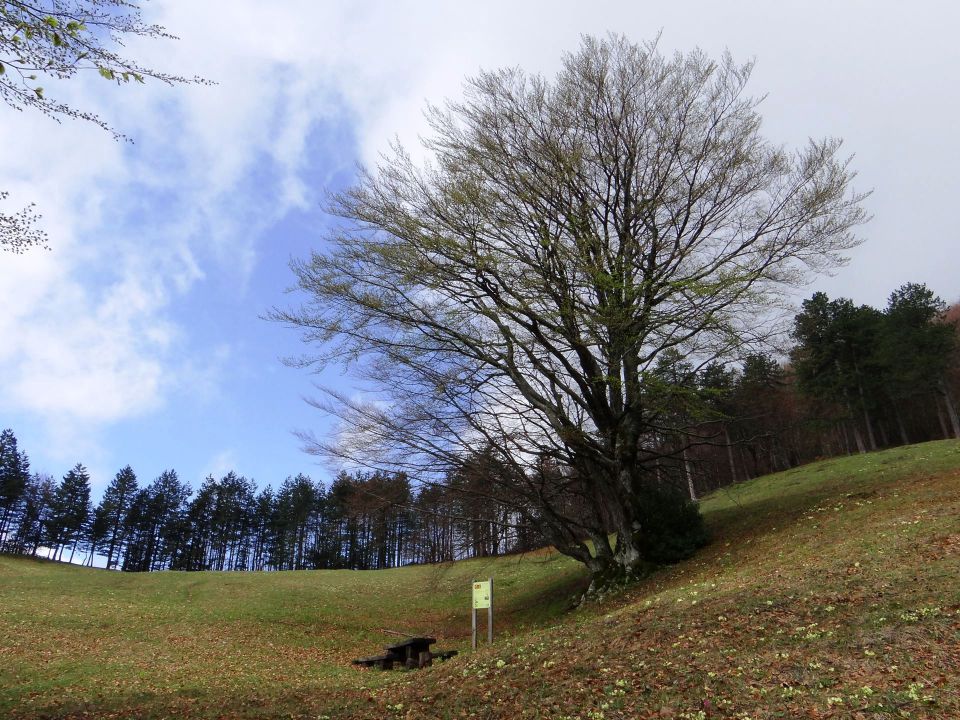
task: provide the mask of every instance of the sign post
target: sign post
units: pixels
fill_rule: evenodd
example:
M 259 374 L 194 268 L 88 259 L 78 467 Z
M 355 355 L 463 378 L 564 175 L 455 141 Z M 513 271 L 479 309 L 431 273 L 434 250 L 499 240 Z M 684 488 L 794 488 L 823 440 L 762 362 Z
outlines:
M 493 578 L 489 578 L 485 581 L 474 581 L 472 588 L 472 648 L 476 650 L 477 644 L 477 611 L 486 608 L 488 612 L 487 627 L 488 643 L 492 645 L 493 639 Z

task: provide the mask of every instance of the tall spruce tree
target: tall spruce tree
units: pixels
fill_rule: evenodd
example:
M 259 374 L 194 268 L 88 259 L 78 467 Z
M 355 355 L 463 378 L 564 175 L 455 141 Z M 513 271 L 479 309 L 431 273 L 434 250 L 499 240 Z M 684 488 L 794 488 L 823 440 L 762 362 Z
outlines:
M 106 530 L 105 541 L 107 553 L 107 565 L 108 569 L 119 563 L 118 557 L 122 551 L 124 543 L 124 521 L 129 512 L 138 489 L 136 474 L 128 464 L 118 472 L 106 489 L 97 510 L 98 515 L 102 517 Z
M 79 463 L 65 475 L 55 491 L 52 499 L 50 516 L 47 522 L 47 541 L 55 552 L 56 559 L 62 559 L 63 550 L 70 545 L 71 551 L 68 562 L 72 562 L 77 546 L 82 538 L 92 511 L 90 498 L 91 492 L 89 472 Z
M 125 571 L 150 571 L 173 565 L 177 556 L 184 552 L 186 529 L 185 504 L 191 493 L 189 486 L 180 482 L 175 470 L 166 470 L 148 486 L 136 492 L 123 525 L 126 538 L 126 549 L 121 567 Z
M 856 306 L 851 300 L 844 298 L 831 301 L 825 293 L 819 292 L 802 303 L 802 310 L 794 320 L 794 336 L 798 343 L 791 355 L 800 390 L 809 395 L 844 409 L 859 452 L 878 449 L 873 427 L 878 401 L 883 395 L 883 372 L 878 350 L 883 330 L 883 318 L 880 312 L 868 306 Z M 861 429 L 866 430 L 866 442 Z
M 50 515 L 57 484 L 51 475 L 36 473 L 29 480 L 24 494 L 23 509 L 13 541 L 13 551 L 20 553 L 35 555 L 42 544 L 45 536 L 45 528 Z
M 955 403 L 946 385 L 944 378 L 957 341 L 956 329 L 951 323 L 941 322 L 947 305 L 923 284 L 907 283 L 891 293 L 884 315 L 884 333 L 878 350 L 888 371 L 886 381 L 889 393 L 894 402 L 895 416 L 903 444 L 909 442 L 899 405 L 910 398 L 925 396 L 937 402 L 942 400 L 948 412 L 954 436 L 960 438 L 960 426 Z
M 5 429 L 0 435 L 0 549 L 7 548 L 23 501 L 29 478 L 29 461 L 26 454 L 18 449 L 17 439 L 12 429 Z

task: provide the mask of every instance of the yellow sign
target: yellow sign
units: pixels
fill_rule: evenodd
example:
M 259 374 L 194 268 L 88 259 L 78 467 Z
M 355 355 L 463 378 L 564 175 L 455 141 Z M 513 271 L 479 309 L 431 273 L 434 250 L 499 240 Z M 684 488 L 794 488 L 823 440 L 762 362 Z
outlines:
M 491 603 L 490 599 L 491 593 L 491 583 L 488 579 L 487 581 L 479 581 L 473 583 L 473 609 L 484 609 L 489 608 Z

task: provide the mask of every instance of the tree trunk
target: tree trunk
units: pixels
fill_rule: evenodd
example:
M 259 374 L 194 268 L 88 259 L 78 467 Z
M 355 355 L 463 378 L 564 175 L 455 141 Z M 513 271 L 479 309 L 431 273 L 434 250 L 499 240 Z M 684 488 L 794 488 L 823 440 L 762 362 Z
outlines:
M 866 454 L 866 448 L 864 444 L 863 438 L 855 421 L 851 419 L 850 424 L 857 448 L 859 454 Z
M 947 386 L 942 377 L 939 382 L 939 386 L 947 409 L 953 432 L 955 438 L 960 438 L 960 418 L 958 415 L 957 407 Z
M 862 436 L 860 433 L 855 420 L 855 414 L 852 408 L 852 405 L 845 387 L 843 392 L 847 410 L 850 420 L 851 427 L 853 432 L 855 441 L 860 455 L 866 452 Z M 863 395 L 862 386 L 858 385 L 859 390 L 860 388 L 861 404 L 866 416 L 866 407 L 863 401 Z M 869 422 L 867 426 L 870 430 Z
M 947 422 L 946 414 L 943 407 L 940 402 L 940 397 L 935 395 L 934 399 L 936 407 L 938 420 L 940 425 L 941 431 L 944 439 L 948 439 L 951 437 Z
M 864 404 L 863 411 L 864 419 L 868 437 L 869 445 L 871 451 L 876 451 L 878 448 L 875 437 L 870 414 L 865 405 Z
M 900 437 L 901 442 L 904 446 L 910 444 L 909 438 L 907 432 L 900 409 L 895 400 L 893 402 L 894 413 Z
M 845 423 L 841 422 L 838 423 L 838 432 L 840 433 L 847 457 L 852 455 L 852 450 L 850 444 L 848 429 Z
M 888 436 L 886 430 L 885 423 L 881 422 L 878 425 L 878 429 L 880 436 L 881 442 L 883 447 L 889 447 L 890 445 Z
M 745 448 L 741 445 L 739 451 L 741 461 L 741 465 L 743 469 L 744 480 L 748 480 L 755 476 L 751 471 L 747 460 Z
M 698 502 L 695 490 L 692 471 L 687 448 L 684 448 L 682 456 L 689 494 L 691 501 Z
M 731 477 L 731 483 L 736 483 L 737 481 L 736 469 L 733 452 L 731 439 L 729 434 L 729 430 L 725 425 L 724 432 L 727 454 Z
M 4 509 L 3 517 L 0 520 L 0 547 L 6 544 L 7 521 L 8 515 L 10 512 L 10 507 Z

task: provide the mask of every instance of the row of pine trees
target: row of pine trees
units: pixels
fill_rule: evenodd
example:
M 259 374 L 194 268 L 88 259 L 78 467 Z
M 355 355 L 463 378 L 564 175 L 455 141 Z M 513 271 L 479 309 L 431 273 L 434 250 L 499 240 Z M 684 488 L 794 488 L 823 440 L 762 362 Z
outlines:
M 482 452 L 440 484 L 421 484 L 402 474 L 340 473 L 328 487 L 302 474 L 288 478 L 277 488 L 258 489 L 254 482 L 231 471 L 219 480 L 209 476 L 195 491 L 170 469 L 144 486 L 129 465 L 118 472 L 94 507 L 88 471 L 79 463 L 59 480 L 33 472 L 11 429 L 0 434 L 0 552 L 47 555 L 65 561 L 104 559 L 107 567 L 130 571 L 205 570 L 371 569 L 515 552 L 535 548 L 542 540 L 528 514 L 508 509 L 488 496 L 489 474 L 503 469 Z M 667 352 L 645 378 L 650 408 L 670 431 L 648 438 L 657 481 L 674 483 L 694 499 L 708 490 L 817 459 L 940 438 L 960 438 L 956 397 L 960 388 L 960 347 L 957 327 L 960 305 L 950 309 L 924 285 L 906 284 L 891 294 L 886 308 L 878 309 L 817 293 L 804 303 L 794 321 L 793 344 L 778 356 L 756 353 L 734 367 L 715 362 L 696 367 L 692 359 Z
M 106 566 L 127 571 L 180 570 L 219 570 L 370 569 L 511 552 L 531 547 L 534 541 L 505 528 L 501 511 L 493 502 L 483 509 L 475 499 L 467 502 L 448 485 L 414 488 L 406 474 L 340 473 L 328 488 L 302 474 L 286 479 L 275 491 L 270 487 L 258 490 L 254 482 L 231 471 L 219 479 L 208 477 L 195 492 L 170 469 L 143 486 L 130 466 L 122 468 L 109 483 L 98 505 L 91 502 L 91 481 L 85 466 L 77 464 L 58 482 L 46 474 L 30 473 L 28 456 L 18 448 L 14 432 L 7 429 L 0 436 L 0 551 L 48 557 L 73 562 L 80 558 L 90 565 L 98 555 Z M 470 522 L 452 519 L 471 514 Z

